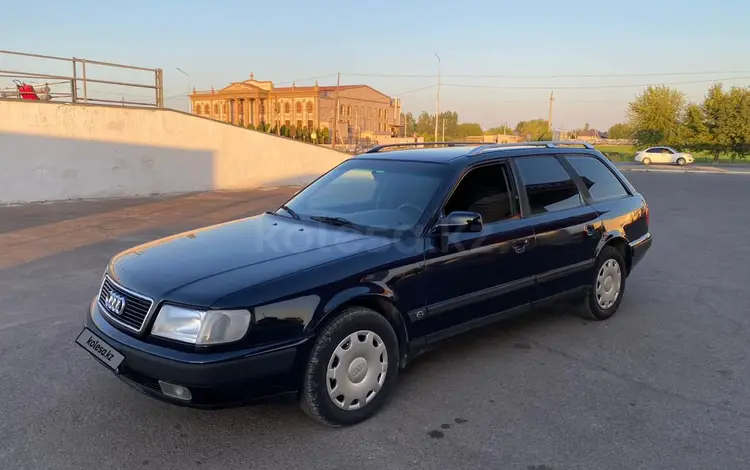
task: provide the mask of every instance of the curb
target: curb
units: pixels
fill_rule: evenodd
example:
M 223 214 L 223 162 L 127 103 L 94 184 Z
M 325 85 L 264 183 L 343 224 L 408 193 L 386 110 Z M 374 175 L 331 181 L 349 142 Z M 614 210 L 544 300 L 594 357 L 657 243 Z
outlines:
M 740 170 L 739 171 L 725 170 L 720 171 L 714 170 L 697 170 L 684 169 L 686 170 L 658 169 L 632 168 L 623 167 L 618 167 L 619 171 L 638 172 L 654 172 L 677 173 L 704 174 L 725 174 L 746 175 L 750 175 L 750 171 Z

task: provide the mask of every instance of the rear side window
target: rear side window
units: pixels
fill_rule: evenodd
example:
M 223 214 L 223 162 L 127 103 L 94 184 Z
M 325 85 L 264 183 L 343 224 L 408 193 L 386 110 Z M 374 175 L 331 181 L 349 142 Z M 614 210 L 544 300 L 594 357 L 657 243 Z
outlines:
M 566 156 L 565 158 L 581 178 L 585 186 L 587 187 L 592 198 L 596 202 L 611 199 L 619 198 L 627 196 L 628 192 L 619 180 L 606 165 L 594 157 L 586 156 Z
M 556 158 L 547 156 L 538 157 L 523 157 L 515 160 L 528 197 L 530 209 L 532 215 L 563 210 L 580 206 L 582 205 L 582 199 L 572 178 L 562 165 Z

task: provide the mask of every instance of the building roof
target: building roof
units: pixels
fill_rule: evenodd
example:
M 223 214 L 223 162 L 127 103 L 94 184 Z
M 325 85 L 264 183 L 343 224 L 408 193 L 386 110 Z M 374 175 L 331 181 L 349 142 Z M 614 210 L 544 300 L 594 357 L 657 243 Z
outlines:
M 316 87 L 312 86 L 288 86 L 284 87 L 274 87 L 274 91 L 314 91 Z M 367 87 L 367 85 L 343 85 L 339 86 L 339 90 L 343 90 L 356 88 Z M 319 86 L 318 89 L 320 91 L 335 91 L 337 87 L 335 86 Z

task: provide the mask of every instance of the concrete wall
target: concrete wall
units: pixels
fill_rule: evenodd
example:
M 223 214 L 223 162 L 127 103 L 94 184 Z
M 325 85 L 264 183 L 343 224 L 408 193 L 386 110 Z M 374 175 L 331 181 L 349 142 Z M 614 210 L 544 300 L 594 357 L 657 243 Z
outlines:
M 27 202 L 66 199 L 161 194 L 220 189 L 237 189 L 306 183 L 346 159 L 348 155 L 330 149 L 297 142 L 174 111 L 0 100 L 0 203 Z

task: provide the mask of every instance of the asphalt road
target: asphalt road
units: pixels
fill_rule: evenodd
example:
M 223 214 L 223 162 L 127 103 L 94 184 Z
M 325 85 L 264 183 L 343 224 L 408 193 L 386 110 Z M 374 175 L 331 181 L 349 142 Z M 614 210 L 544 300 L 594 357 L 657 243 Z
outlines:
M 417 360 L 401 375 L 398 390 L 381 414 L 353 428 L 329 429 L 311 422 L 296 406 L 280 403 L 224 411 L 198 411 L 170 406 L 144 397 L 121 383 L 73 342 L 80 329 L 85 307 L 96 292 L 105 263 L 116 251 L 166 234 L 267 209 L 284 199 L 288 189 L 254 194 L 228 193 L 161 199 L 66 203 L 0 208 L 0 467 L 18 469 L 159 468 L 240 469 L 302 468 L 383 469 L 432 468 L 607 469 L 725 469 L 750 467 L 750 318 L 747 305 L 750 177 L 733 174 L 626 173 L 650 202 L 654 247 L 630 277 L 619 315 L 603 323 L 586 322 L 561 310 L 532 315 L 453 339 Z

